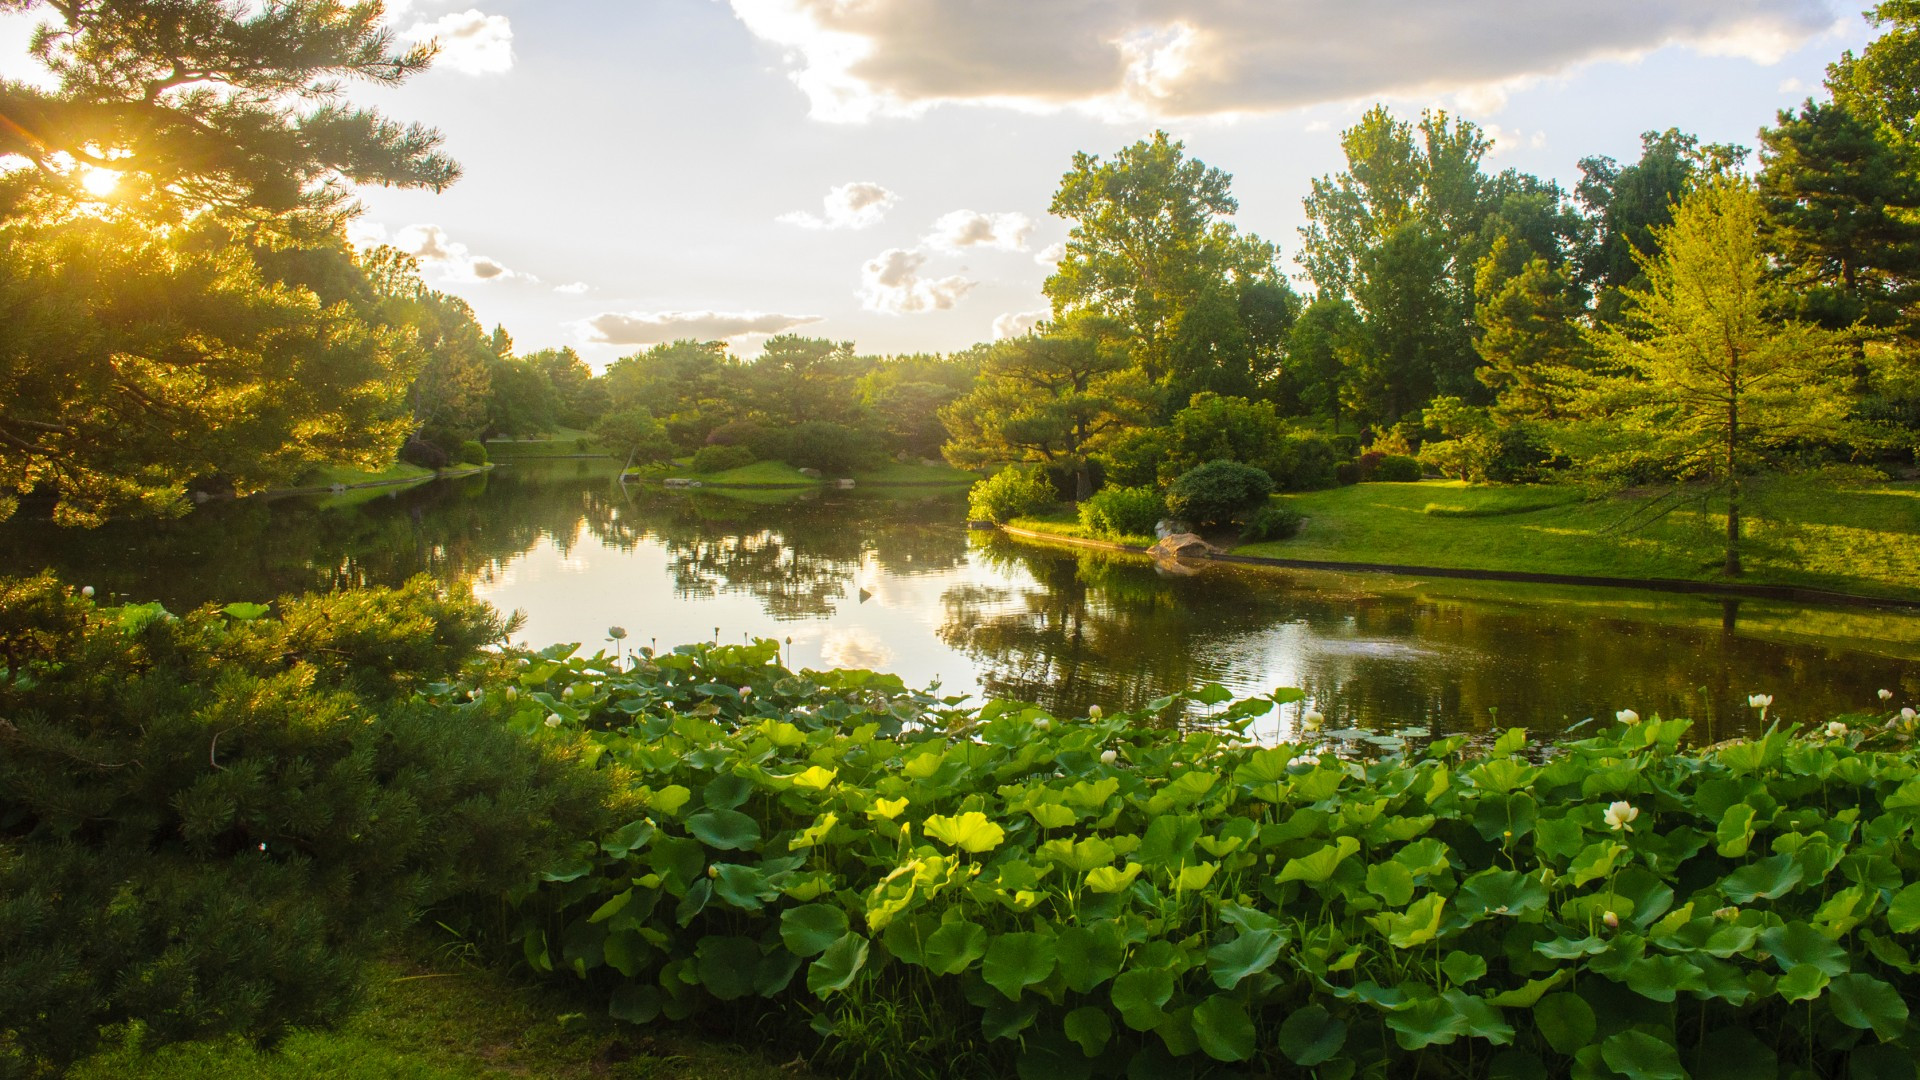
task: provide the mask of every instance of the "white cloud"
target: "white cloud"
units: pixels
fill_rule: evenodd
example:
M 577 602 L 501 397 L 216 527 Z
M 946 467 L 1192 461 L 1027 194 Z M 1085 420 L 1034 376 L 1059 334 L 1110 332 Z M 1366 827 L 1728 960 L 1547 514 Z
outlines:
M 579 295 L 590 291 L 591 286 L 583 281 L 577 281 L 572 283 L 553 287 L 555 292 L 570 295 Z
M 1052 272 L 1065 257 L 1066 253 L 1065 244 L 1056 242 L 1047 246 L 1034 255 L 1034 260 L 1036 264 Z
M 777 333 L 802 325 L 820 321 L 821 316 L 749 312 L 722 312 L 710 311 L 608 312 L 591 317 L 577 325 L 588 343 L 620 345 L 648 345 L 684 339 L 707 341 L 729 339 L 748 335 Z
M 1001 213 L 981 213 L 969 210 L 957 210 L 944 215 L 935 221 L 926 241 L 936 248 L 950 252 L 977 247 L 1017 252 L 1025 250 L 1034 227 L 1032 222 L 1026 215 L 1015 212 Z
M 1446 3 L 1385 5 L 1313 0 L 1276 5 L 1234 0 L 992 0 L 952 3 L 917 0 L 730 0 L 733 11 L 752 34 L 784 50 L 791 74 L 818 119 L 857 122 L 883 115 L 913 115 L 940 103 L 966 103 L 1042 111 L 1074 109 L 1109 117 L 1228 115 L 1374 97 L 1497 92 L 1515 80 L 1557 74 L 1593 61 L 1635 58 L 1670 45 L 1769 63 L 1839 22 L 1831 0 L 1720 0 L 1716 2 L 1549 0 L 1450 0 Z
M 1489 158 L 1496 158 L 1522 148 L 1535 149 L 1543 148 L 1547 142 L 1546 132 L 1536 131 L 1530 134 L 1520 130 L 1507 129 L 1497 124 L 1486 124 L 1483 130 L 1487 137 L 1492 140 L 1493 145 L 1488 154 Z
M 1000 315 L 995 318 L 992 325 L 993 335 L 996 340 L 1023 336 L 1031 332 L 1037 324 L 1049 318 L 1052 314 L 1047 309 L 1027 312 L 1011 312 Z
M 959 275 L 936 278 L 921 277 L 920 272 L 928 256 L 923 251 L 894 248 L 883 252 L 862 266 L 862 286 L 857 294 L 867 310 L 897 314 L 921 313 L 952 308 L 977 283 Z
M 797 211 L 778 216 L 777 221 L 814 229 L 862 229 L 879 222 L 898 200 L 896 194 L 878 183 L 859 181 L 836 186 L 823 199 L 823 215 Z
M 499 280 L 538 281 L 536 277 L 511 270 L 493 257 L 474 254 L 465 244 L 452 240 L 442 227 L 432 224 L 414 224 L 406 226 L 391 234 L 379 223 L 361 220 L 350 223 L 347 230 L 349 242 L 360 248 L 390 245 L 415 257 L 424 269 L 450 281 L 472 283 Z
M 511 22 L 504 16 L 484 14 L 478 10 L 470 9 L 464 12 L 450 13 L 432 21 L 420 20 L 400 33 L 400 39 L 410 42 L 437 41 L 440 50 L 434 64 L 472 75 L 496 74 L 508 71 L 513 65 Z
M 1806 90 L 1806 84 L 1800 79 L 1796 77 L 1789 77 L 1781 82 L 1778 87 L 1778 92 L 1785 94 L 1798 94 Z

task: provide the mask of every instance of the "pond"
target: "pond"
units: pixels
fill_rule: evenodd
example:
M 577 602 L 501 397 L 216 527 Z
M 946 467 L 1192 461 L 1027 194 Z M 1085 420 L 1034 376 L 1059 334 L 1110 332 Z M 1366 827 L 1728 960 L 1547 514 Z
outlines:
M 609 627 L 626 628 L 626 648 L 776 637 L 794 667 L 854 666 L 894 672 L 915 686 L 938 681 L 946 692 L 1034 701 L 1063 714 L 1139 703 L 1214 681 L 1241 695 L 1298 686 L 1334 729 L 1468 731 L 1520 725 L 1545 734 L 1621 708 L 1697 719 L 1700 737 L 1721 738 L 1752 729 L 1748 693 L 1774 694 L 1776 716 L 1808 720 L 1877 707 L 1876 689 L 1895 690 L 1898 704 L 1920 702 L 1920 618 L 1906 614 L 1643 592 L 1216 566 L 1174 573 L 1140 557 L 1026 544 L 964 528 L 964 494 L 939 488 L 809 493 L 674 491 L 619 485 L 603 461 L 503 465 L 489 474 L 417 486 L 209 505 L 181 520 L 69 531 L 23 518 L 0 527 L 0 565 L 20 573 L 51 567 L 71 582 L 180 609 L 211 600 L 264 599 L 292 591 L 399 582 L 418 572 L 471 584 L 479 596 L 526 617 L 515 638 L 540 646 L 561 640 L 611 650 Z M 1262 721 L 1263 737 L 1285 737 L 1300 708 Z

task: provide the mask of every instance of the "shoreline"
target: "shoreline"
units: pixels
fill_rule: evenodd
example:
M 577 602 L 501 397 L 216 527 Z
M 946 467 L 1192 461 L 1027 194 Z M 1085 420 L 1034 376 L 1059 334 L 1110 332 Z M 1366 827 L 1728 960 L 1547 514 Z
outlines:
M 1798 586 L 1726 582 L 1722 583 L 1666 578 L 1629 578 L 1503 570 L 1436 567 L 1399 564 L 1286 559 L 1226 553 L 1182 557 L 1180 561 L 1210 562 L 1292 569 L 1483 580 L 1609 588 L 1626 588 L 1669 593 L 1780 600 L 1816 605 L 1920 611 L 1920 599 L 1892 598 Z M 1000 533 L 1019 539 L 1151 556 L 1145 547 L 1030 530 L 1003 524 L 994 526 Z

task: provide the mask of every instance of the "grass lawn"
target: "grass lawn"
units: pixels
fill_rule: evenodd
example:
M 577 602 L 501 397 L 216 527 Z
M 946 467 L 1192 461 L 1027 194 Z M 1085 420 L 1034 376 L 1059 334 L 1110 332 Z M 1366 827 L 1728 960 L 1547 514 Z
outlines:
M 681 472 L 673 474 L 700 479 L 704 484 L 721 485 L 788 486 L 808 487 L 820 484 L 821 480 L 804 475 L 796 468 L 783 462 L 773 461 L 757 461 L 745 466 L 708 474 Z
M 582 455 L 605 455 L 607 450 L 593 442 L 591 433 L 583 430 L 563 428 L 545 434 L 535 440 L 506 439 L 489 441 L 485 443 L 490 461 L 546 457 L 570 457 Z M 580 440 L 590 440 L 583 449 Z
M 302 476 L 295 486 L 302 488 L 330 487 L 336 484 L 350 486 L 369 484 L 407 482 L 431 479 L 436 475 L 434 470 L 406 463 L 398 462 L 378 471 L 365 471 L 347 467 L 322 467 Z
M 1569 490 L 1466 486 L 1458 482 L 1428 481 L 1416 483 L 1371 483 L 1323 491 L 1280 496 L 1308 517 L 1295 539 L 1240 546 L 1236 553 L 1285 558 L 1644 578 L 1719 579 L 1725 519 L 1697 501 L 1661 516 L 1653 495 L 1625 495 L 1582 502 Z M 1809 586 L 1883 595 L 1912 596 L 1920 592 L 1920 484 L 1906 482 L 1861 486 L 1830 485 L 1808 480 L 1777 480 L 1756 488 L 1748 501 L 1743 556 L 1746 582 Z
M 977 474 L 943 464 L 933 464 L 890 462 L 877 468 L 854 473 L 858 484 L 865 486 L 908 485 L 970 485 L 980 479 Z
M 1069 510 L 1040 516 L 1016 518 L 1008 522 L 1010 526 L 1048 535 L 1069 538 L 1090 539 L 1144 548 L 1152 546 L 1156 541 L 1156 537 L 1143 535 L 1095 536 L 1080 524 L 1077 514 Z
M 400 959 L 375 967 L 363 1008 L 335 1031 L 296 1032 L 271 1052 L 237 1040 L 176 1045 L 145 1054 L 124 1047 L 88 1058 L 68 1074 L 70 1080 L 352 1080 L 487 1080 L 491 1078 L 645 1078 L 649 1080 L 792 1080 L 808 1073 L 780 1067 L 742 1048 L 703 1043 L 652 1029 L 620 1026 L 609 1018 L 581 1015 L 579 1003 L 544 991 L 517 987 L 490 969 Z

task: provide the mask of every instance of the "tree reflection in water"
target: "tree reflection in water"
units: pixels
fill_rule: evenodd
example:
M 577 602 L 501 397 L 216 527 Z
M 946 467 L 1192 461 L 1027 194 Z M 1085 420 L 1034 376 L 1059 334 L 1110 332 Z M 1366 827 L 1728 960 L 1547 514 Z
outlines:
M 964 496 L 956 492 L 681 492 L 621 485 L 604 462 L 552 462 L 407 489 L 209 505 L 176 522 L 113 523 L 96 530 L 62 530 L 21 517 L 0 527 L 0 566 L 17 573 L 53 567 L 73 582 L 174 607 L 369 584 L 396 584 L 419 572 L 496 588 L 548 546 L 590 573 L 570 602 L 540 583 L 524 584 L 514 602 L 553 615 L 547 632 L 595 641 L 610 620 L 558 608 L 651 564 L 663 578 L 647 618 L 668 646 L 689 632 L 705 638 L 733 597 L 816 642 L 826 663 L 869 654 L 904 672 L 945 673 L 953 688 L 1038 702 L 1062 715 L 1144 703 L 1169 692 L 1218 681 L 1241 695 L 1299 686 L 1334 727 L 1425 726 L 1438 732 L 1522 725 L 1544 733 L 1621 708 L 1699 718 L 1703 737 L 1720 738 L 1751 728 L 1748 693 L 1775 694 L 1777 715 L 1808 719 L 1877 706 L 1874 690 L 1892 688 L 1902 704 L 1920 700 L 1920 620 L 1902 615 L 1612 591 L 1215 567 L 1172 575 L 1139 558 L 1027 545 L 963 529 Z M 758 616 L 729 633 L 770 631 Z M 637 633 L 643 613 L 616 619 Z M 878 604 L 861 606 L 867 588 L 880 591 Z

